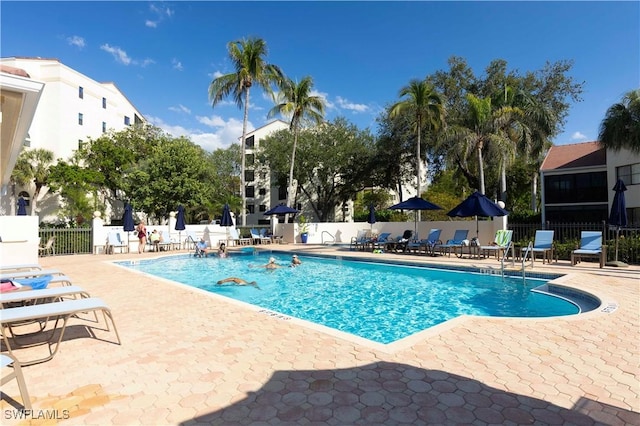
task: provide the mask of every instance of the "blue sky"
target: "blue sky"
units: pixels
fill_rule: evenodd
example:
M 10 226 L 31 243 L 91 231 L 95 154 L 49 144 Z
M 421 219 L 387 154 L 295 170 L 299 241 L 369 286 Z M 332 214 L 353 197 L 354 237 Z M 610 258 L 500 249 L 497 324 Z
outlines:
M 385 106 L 397 101 L 399 89 L 411 80 L 448 68 L 447 61 L 452 55 L 464 57 L 478 76 L 491 61 L 498 58 L 506 60 L 509 68 L 523 73 L 543 68 L 546 61 L 573 60 L 572 78 L 585 84 L 582 102 L 573 104 L 564 131 L 554 142 L 560 144 L 595 140 L 604 112 L 626 92 L 640 87 L 640 2 L 222 2 L 23 2 L 1 1 L 0 56 L 55 58 L 97 81 L 113 81 L 149 121 L 176 136 L 185 135 L 208 150 L 226 147 L 241 135 L 242 111 L 229 101 L 212 108 L 208 100 L 208 85 L 214 77 L 233 71 L 227 58 L 227 42 L 250 36 L 264 38 L 269 48 L 268 61 L 278 65 L 293 79 L 312 75 L 317 92 L 327 100 L 327 119 L 342 115 L 360 127 L 377 131 L 375 121 Z M 270 99 L 254 89 L 249 114 L 250 128 L 267 124 L 267 112 L 274 105 Z

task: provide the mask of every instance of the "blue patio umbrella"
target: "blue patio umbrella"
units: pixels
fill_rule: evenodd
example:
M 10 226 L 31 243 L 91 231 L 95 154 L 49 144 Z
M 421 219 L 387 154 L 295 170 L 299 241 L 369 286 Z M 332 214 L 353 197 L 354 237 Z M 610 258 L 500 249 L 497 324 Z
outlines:
M 503 209 L 484 195 L 477 191 L 468 197 L 464 201 L 447 213 L 448 216 L 453 217 L 476 217 L 476 239 L 479 233 L 478 226 L 478 216 L 486 217 L 505 216 L 509 214 L 509 212 Z
M 376 221 L 375 210 L 374 204 L 372 202 L 369 207 L 369 213 L 367 221 L 370 225 L 371 223 L 371 229 Z
M 264 215 L 268 216 L 273 215 L 295 214 L 299 212 L 299 210 L 289 207 L 283 204 L 280 204 L 265 212 Z
M 624 182 L 619 178 L 613 188 L 615 193 L 608 222 L 611 225 L 616 226 L 616 239 L 615 258 L 614 262 L 607 263 L 608 266 L 614 266 L 623 267 L 628 266 L 626 263 L 618 261 L 618 251 L 619 233 L 620 227 L 627 226 L 628 221 L 627 217 L 625 197 L 624 193 L 627 189 Z
M 389 209 L 404 210 L 412 210 L 416 211 L 423 210 L 437 210 L 442 209 L 441 207 L 423 199 L 420 197 L 416 196 L 408 199 L 402 202 L 389 207 Z M 414 238 L 417 238 L 417 214 L 414 218 Z
M 18 205 L 17 215 L 27 215 L 26 206 L 26 201 L 22 196 L 20 196 L 17 203 Z
M 133 212 L 132 207 L 129 203 L 125 203 L 124 211 L 122 219 L 123 225 L 123 229 L 127 234 L 127 241 L 129 244 L 129 233 L 135 229 L 135 226 L 133 218 Z

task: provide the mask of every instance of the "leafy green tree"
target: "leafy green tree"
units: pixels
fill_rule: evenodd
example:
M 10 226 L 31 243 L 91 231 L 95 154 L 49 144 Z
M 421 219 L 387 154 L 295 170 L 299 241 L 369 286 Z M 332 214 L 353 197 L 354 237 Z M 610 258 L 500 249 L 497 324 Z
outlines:
M 417 195 L 421 197 L 421 178 L 420 174 L 422 161 L 421 154 L 421 137 L 424 130 L 439 130 L 444 123 L 444 109 L 442 96 L 435 90 L 434 86 L 424 80 L 412 79 L 409 84 L 401 89 L 398 96 L 405 99 L 398 102 L 391 106 L 389 113 L 392 118 L 407 110 L 414 118 L 414 128 L 417 136 L 416 147 L 416 181 Z
M 105 203 L 115 200 L 124 201 L 128 196 L 123 190 L 126 185 L 129 171 L 135 169 L 136 165 L 148 156 L 153 148 L 168 137 L 160 128 L 149 125 L 142 126 L 132 126 L 117 132 L 111 131 L 96 139 L 89 139 L 77 152 L 78 158 L 86 169 L 97 172 L 102 176 L 100 180 L 100 192 Z
M 355 197 L 358 192 L 364 189 L 368 180 L 358 179 L 363 163 L 367 164 L 368 155 L 373 152 L 373 136 L 367 131 L 362 131 L 342 117 L 317 127 L 300 131 L 298 142 L 298 158 L 294 170 L 294 176 L 302 193 L 306 196 L 316 217 L 323 222 L 333 220 L 336 208 L 346 201 Z M 290 131 L 282 130 L 269 136 L 261 143 L 260 156 L 261 161 L 269 165 L 275 182 L 285 182 L 289 164 L 287 153 L 291 151 L 293 136 Z
M 608 149 L 618 151 L 624 148 L 636 153 L 640 153 L 640 89 L 636 89 L 625 94 L 620 102 L 613 105 L 608 109 L 605 116 L 600 125 L 598 140 L 601 145 Z
M 185 138 L 168 138 L 152 148 L 148 156 L 139 162 L 136 167 L 127 173 L 127 178 L 123 183 L 123 188 L 135 210 L 140 210 L 158 219 L 164 219 L 181 204 L 187 209 L 192 209 L 204 206 L 207 211 L 213 211 L 213 201 L 219 196 L 217 192 L 220 186 L 216 184 L 216 178 L 209 165 L 207 154 L 202 148 Z
M 41 148 L 24 150 L 19 155 L 12 173 L 13 180 L 19 185 L 25 187 L 30 191 L 33 183 L 34 190 L 31 194 L 30 215 L 34 215 L 37 210 L 37 203 L 43 187 L 47 186 L 50 172 L 50 168 L 54 159 L 54 152 Z
M 66 223 L 81 225 L 92 217 L 92 213 L 97 210 L 104 214 L 104 204 L 99 202 L 98 197 L 98 189 L 103 183 L 103 178 L 102 174 L 92 169 L 79 166 L 77 154 L 69 162 L 61 160 L 51 167 L 49 181 L 51 190 L 57 191 L 64 202 L 61 208 L 60 215 Z
M 310 76 L 306 76 L 298 83 L 288 78 L 284 79 L 281 85 L 276 101 L 276 105 L 268 112 L 268 117 L 273 117 L 278 114 L 282 115 L 286 117 L 290 117 L 290 131 L 292 131 L 294 136 L 291 158 L 287 194 L 287 205 L 291 206 L 294 199 L 293 188 L 293 176 L 298 138 L 301 127 L 308 123 L 314 125 L 318 125 L 322 123 L 324 116 L 324 102 L 322 98 L 318 96 L 311 95 L 313 84 L 313 80 Z
M 242 146 L 241 169 L 242 207 L 241 215 L 242 226 L 246 226 L 245 164 L 246 160 L 245 151 L 250 93 L 250 88 L 255 84 L 272 94 L 271 84 L 282 82 L 283 74 L 278 66 L 265 62 L 268 51 L 265 40 L 257 38 L 249 38 L 231 42 L 227 44 L 229 57 L 236 71 L 218 77 L 211 82 L 209 88 L 209 97 L 213 107 L 229 96 L 232 96 L 239 109 L 244 108 L 243 126 L 241 148 Z

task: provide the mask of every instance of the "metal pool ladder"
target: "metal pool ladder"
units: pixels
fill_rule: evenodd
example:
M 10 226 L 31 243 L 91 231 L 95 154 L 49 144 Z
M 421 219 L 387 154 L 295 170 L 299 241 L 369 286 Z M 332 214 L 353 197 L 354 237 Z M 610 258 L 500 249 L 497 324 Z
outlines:
M 324 245 L 331 245 L 335 244 L 335 236 L 330 233 L 327 231 L 322 231 L 321 238 L 321 243 Z M 325 239 L 325 234 L 327 234 L 328 235 L 330 239 L 329 238 L 326 242 Z
M 531 254 L 532 256 L 533 242 L 530 241 L 527 247 L 522 254 L 522 270 L 523 282 L 525 281 L 526 277 L 525 270 L 527 257 Z M 532 264 L 533 266 L 533 261 Z

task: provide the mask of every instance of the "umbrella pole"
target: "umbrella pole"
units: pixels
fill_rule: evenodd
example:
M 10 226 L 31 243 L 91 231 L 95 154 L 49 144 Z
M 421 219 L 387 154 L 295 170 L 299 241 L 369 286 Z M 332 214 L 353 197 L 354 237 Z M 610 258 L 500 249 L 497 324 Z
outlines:
M 618 260 L 619 237 L 619 234 L 620 226 L 617 226 L 616 233 L 615 257 L 615 260 L 611 262 L 608 262 L 604 265 L 608 266 L 617 267 L 628 267 L 629 265 L 624 262 Z
M 616 241 L 615 256 L 615 260 L 617 263 L 618 259 L 618 251 L 619 245 L 618 247 L 619 237 L 619 232 L 620 226 L 617 226 L 616 233 Z

